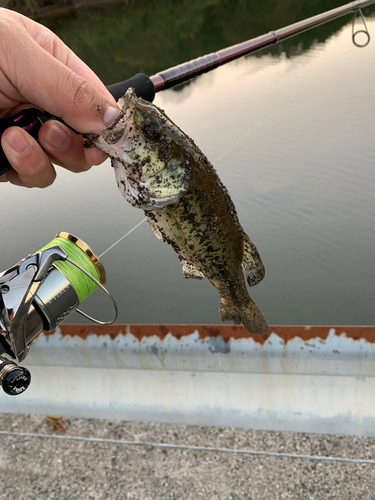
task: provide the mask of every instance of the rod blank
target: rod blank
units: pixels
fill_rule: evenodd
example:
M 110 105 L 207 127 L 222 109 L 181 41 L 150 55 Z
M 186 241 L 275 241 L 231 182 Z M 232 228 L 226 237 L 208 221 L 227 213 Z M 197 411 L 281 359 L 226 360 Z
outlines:
M 347 4 L 277 30 L 268 33 L 244 42 L 218 51 L 218 52 L 207 55 L 168 69 L 155 75 L 150 77 L 156 92 L 164 90 L 190 80 L 195 77 L 212 70 L 222 65 L 245 55 L 253 53 L 266 47 L 277 43 L 340 17 L 366 7 L 375 3 L 375 0 L 357 0 Z

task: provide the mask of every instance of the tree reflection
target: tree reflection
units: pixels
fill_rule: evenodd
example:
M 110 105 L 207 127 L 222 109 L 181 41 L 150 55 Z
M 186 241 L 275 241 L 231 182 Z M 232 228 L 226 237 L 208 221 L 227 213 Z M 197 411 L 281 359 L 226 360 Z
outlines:
M 172 66 L 285 26 L 344 4 L 343 0 L 264 0 L 258 3 L 251 0 L 138 0 L 126 5 L 108 5 L 104 8 L 82 11 L 56 19 L 47 19 L 44 23 L 60 36 L 103 80 L 107 84 L 123 80 L 140 71 L 150 75 Z M 273 47 L 262 51 L 252 56 L 259 57 L 266 53 L 277 56 L 283 53 L 288 57 L 295 57 L 310 49 L 313 45 L 324 42 L 352 19 L 349 15 L 295 37 Z M 373 15 L 375 11 L 374 7 L 365 8 L 365 16 Z

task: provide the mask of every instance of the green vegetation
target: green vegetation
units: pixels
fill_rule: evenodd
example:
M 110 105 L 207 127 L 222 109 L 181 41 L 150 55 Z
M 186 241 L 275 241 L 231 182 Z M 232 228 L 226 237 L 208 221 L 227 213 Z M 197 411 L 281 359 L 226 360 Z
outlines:
M 19 12 L 32 17 L 37 16 L 41 13 L 46 13 L 49 11 L 53 10 L 57 7 L 61 8 L 62 7 L 69 8 L 73 7 L 75 3 L 79 2 L 76 0 L 59 0 L 59 3 L 55 0 L 0 0 L 1 7 L 5 7 Z
M 131 0 L 55 0 L 0 0 L 0 6 L 3 7 L 14 10 L 37 20 L 49 17 L 54 17 L 68 13 L 97 5 L 103 5 L 120 1 L 124 3 Z

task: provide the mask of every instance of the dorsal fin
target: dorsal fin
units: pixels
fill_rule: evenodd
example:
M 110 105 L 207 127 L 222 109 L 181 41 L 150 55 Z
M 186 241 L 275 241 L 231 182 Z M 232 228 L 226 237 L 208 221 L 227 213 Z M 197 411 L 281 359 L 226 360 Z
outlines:
M 247 280 L 248 284 L 251 286 L 253 286 L 260 282 L 264 278 L 265 274 L 265 269 L 262 261 L 258 251 L 247 235 L 243 232 L 243 239 L 244 247 L 242 264 L 242 268 Z

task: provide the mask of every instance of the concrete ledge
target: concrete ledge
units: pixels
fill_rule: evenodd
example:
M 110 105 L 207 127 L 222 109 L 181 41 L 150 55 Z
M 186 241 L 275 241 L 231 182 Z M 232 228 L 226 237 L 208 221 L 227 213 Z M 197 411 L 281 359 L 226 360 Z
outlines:
M 375 371 L 373 338 L 375 327 L 272 327 L 270 335 L 265 337 L 253 336 L 241 327 L 222 326 L 126 325 L 98 328 L 85 325 L 65 325 L 52 334 L 41 334 L 35 342 L 26 363 L 32 374 L 32 384 L 26 392 L 18 397 L 0 396 L 0 408 L 5 412 L 47 414 L 81 417 L 89 417 L 259 429 L 375 436 Z

